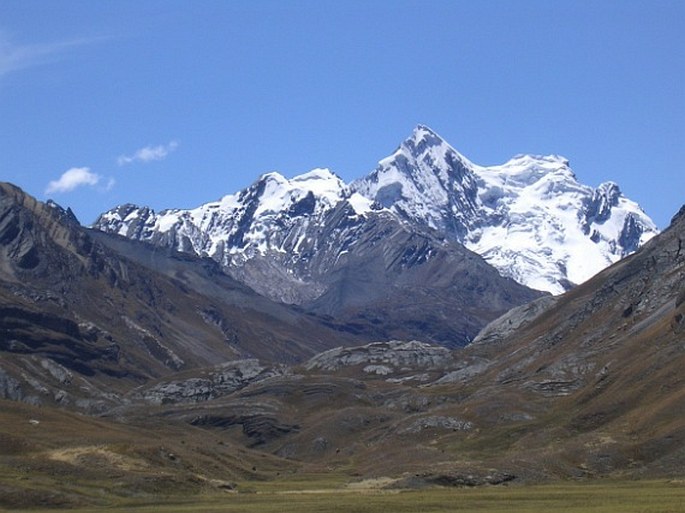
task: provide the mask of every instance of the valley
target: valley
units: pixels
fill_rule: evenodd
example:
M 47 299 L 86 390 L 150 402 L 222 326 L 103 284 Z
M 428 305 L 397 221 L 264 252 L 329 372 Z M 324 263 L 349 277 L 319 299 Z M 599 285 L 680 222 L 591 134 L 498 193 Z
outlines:
M 114 506 L 108 506 L 107 511 L 124 511 L 136 513 L 172 512 L 181 513 L 205 512 L 212 513 L 252 512 L 305 513 L 344 512 L 374 513 L 388 511 L 412 513 L 419 511 L 430 513 L 456 512 L 469 513 L 481 511 L 524 513 L 541 513 L 551 511 L 570 513 L 657 513 L 682 511 L 684 494 L 682 481 L 607 481 L 600 483 L 562 483 L 513 487 L 455 489 L 437 488 L 425 490 L 380 490 L 363 482 L 353 482 L 346 485 L 336 484 L 338 480 L 310 474 L 306 479 L 252 486 L 243 493 L 206 494 L 189 499 L 184 498 L 157 500 L 152 504 L 147 500 L 121 500 Z M 95 513 L 104 509 L 91 507 L 70 509 L 82 513 Z M 302 481 L 318 488 L 302 488 Z M 17 511 L 38 511 L 33 509 Z
M 129 206 L 104 214 L 96 229 L 82 227 L 68 209 L 36 200 L 12 184 L 0 184 L 0 507 L 12 510 L 58 508 L 88 511 L 104 508 L 148 511 L 417 511 L 473 510 L 486 504 L 491 511 L 679 511 L 683 507 L 685 446 L 685 338 L 685 209 L 675 215 L 670 226 L 658 235 L 616 187 L 574 188 L 582 192 L 576 230 L 590 225 L 589 244 L 617 249 L 617 261 L 580 284 L 567 277 L 546 277 L 567 291 L 555 295 L 525 286 L 468 248 L 475 217 L 449 236 L 433 210 L 424 225 L 411 218 L 425 199 L 380 192 L 399 168 L 417 184 L 447 177 L 449 183 L 476 184 L 494 171 L 472 165 L 423 126 L 391 157 L 381 162 L 370 183 L 321 188 L 336 178 L 322 171 L 289 180 L 267 175 L 253 187 L 193 212 L 147 213 Z M 511 174 L 535 184 L 561 177 L 567 186 L 571 177 L 565 163 L 556 158 L 536 160 L 525 174 L 518 159 Z M 462 213 L 494 205 L 482 188 L 459 199 Z M 224 206 L 240 220 L 224 221 L 221 241 L 214 222 Z M 196 219 L 216 210 L 211 231 L 197 232 Z M 607 224 L 629 226 L 608 242 Z M 556 262 L 557 250 L 539 253 Z M 517 202 L 510 195 L 499 214 Z

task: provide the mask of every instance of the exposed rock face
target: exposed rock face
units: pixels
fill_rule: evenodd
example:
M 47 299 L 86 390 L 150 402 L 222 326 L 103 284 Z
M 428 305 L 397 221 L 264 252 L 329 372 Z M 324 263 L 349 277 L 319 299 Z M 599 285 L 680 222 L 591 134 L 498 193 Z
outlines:
M 471 345 L 494 343 L 504 340 L 529 323 L 532 322 L 548 309 L 552 307 L 556 304 L 557 300 L 554 296 L 544 296 L 540 298 L 519 307 L 513 308 L 503 315 L 489 324 L 482 330 L 473 341 Z
M 514 481 L 518 477 L 512 473 L 496 470 L 489 470 L 473 469 L 468 472 L 452 472 L 448 474 L 444 474 L 427 472 L 421 473 L 411 477 L 405 478 L 391 484 L 388 488 L 394 489 L 409 488 L 422 488 L 426 486 L 464 487 L 473 487 L 487 485 L 498 485 Z
M 342 229 L 355 222 L 365 210 L 361 207 L 356 211 L 354 200 L 342 213 L 334 214 L 330 213 L 349 192 L 341 180 L 328 170 L 318 169 L 289 180 L 276 173 L 265 174 L 245 190 L 189 211 L 171 210 L 157 214 L 148 208 L 125 205 L 103 214 L 94 225 L 97 229 L 212 258 L 221 264 L 227 271 L 260 293 L 279 301 L 298 304 L 314 299 L 324 290 L 322 285 L 309 277 L 316 272 L 317 263 L 310 262 L 315 253 L 323 252 L 323 247 L 333 248 L 336 241 L 327 241 L 324 226 L 330 225 L 330 219 L 335 219 Z M 339 247 L 327 258 L 335 258 L 345 247 Z
M 42 279 L 57 284 L 64 273 L 84 266 L 84 259 L 93 258 L 92 265 L 86 271 L 97 272 L 97 266 L 102 264 L 93 253 L 91 241 L 80 229 L 78 222 L 70 210 L 64 210 L 53 202 L 42 203 L 23 193 L 19 188 L 7 183 L 0 183 L 0 277 L 9 281 L 21 281 L 26 278 L 38 276 Z M 61 258 L 56 258 L 61 249 L 63 253 Z
M 397 150 L 367 176 L 348 185 L 328 169 L 317 169 L 288 180 L 277 173 L 266 173 L 247 189 L 191 210 L 168 210 L 157 213 L 148 208 L 125 204 L 101 215 L 94 226 L 99 230 L 215 259 L 229 275 L 273 300 L 302 306 L 310 311 L 336 318 L 347 325 L 344 329 L 367 335 L 367 340 L 418 339 L 455 348 L 469 343 L 483 326 L 507 310 L 536 298 L 536 294 L 505 279 L 501 275 L 530 288 L 559 294 L 645 244 L 658 230 L 637 204 L 624 197 L 618 185 L 609 181 L 595 189 L 579 183 L 566 160 L 558 156 L 518 156 L 501 166 L 481 167 L 469 161 L 429 128 L 419 125 Z M 479 255 L 500 273 L 494 273 L 464 247 Z
M 171 380 L 146 386 L 134 392 L 134 396 L 154 404 L 191 403 L 196 403 L 210 400 L 227 395 L 248 385 L 253 382 L 285 374 L 286 368 L 282 366 L 268 368 L 257 360 L 251 359 L 249 360 L 239 360 L 226 363 L 209 371 L 204 371 L 205 376 Z
M 680 329 L 684 316 L 685 251 L 685 218 L 676 215 L 670 227 L 631 256 L 612 266 L 574 290 L 553 300 L 543 299 L 510 312 L 487 327 L 468 349 L 470 354 L 488 360 L 488 367 L 471 381 L 472 385 L 481 387 L 479 395 L 493 400 L 498 396 L 508 396 L 507 408 L 535 417 L 530 405 L 543 404 L 552 412 L 559 429 L 580 436 L 601 440 L 601 433 L 612 433 L 612 443 L 597 441 L 596 446 L 584 453 L 586 472 L 606 473 L 626 465 L 625 452 L 632 449 L 639 457 L 641 465 L 664 472 L 672 472 L 674 459 L 685 453 L 685 426 L 677 413 L 685 408 L 683 394 L 673 392 L 682 389 L 682 374 L 679 370 L 685 363 L 685 346 Z M 646 447 L 662 447 L 653 454 L 647 454 Z M 495 418 L 496 408 L 482 408 Z M 571 408 L 570 417 L 566 417 L 564 408 Z
M 224 429 L 229 429 L 236 426 L 240 426 L 243 433 L 248 440 L 247 447 L 258 447 L 268 443 L 272 443 L 287 435 L 299 432 L 299 426 L 296 424 L 290 424 L 282 422 L 276 417 L 258 412 L 251 412 L 240 414 L 210 415 L 196 417 L 191 421 L 191 425 Z
M 370 322 L 379 328 L 374 339 L 415 339 L 452 347 L 462 346 L 473 338 L 483 325 L 497 314 L 538 297 L 538 293 L 522 287 L 512 280 L 504 279 L 478 256 L 455 243 L 443 240 L 435 234 L 416 232 L 386 216 L 378 216 L 373 222 L 369 221 L 356 227 L 350 239 L 355 243 L 337 262 L 320 266 L 318 273 L 326 287 L 326 292 L 306 306 L 312 311 L 357 322 Z M 331 230 L 331 236 L 324 239 L 336 243 L 335 230 Z
M 372 372 L 385 368 L 394 371 L 410 369 L 415 370 L 441 368 L 447 366 L 452 360 L 451 352 L 447 349 L 415 341 L 407 342 L 391 341 L 387 342 L 374 343 L 352 348 L 336 348 L 320 354 L 311 359 L 304 365 L 307 370 L 337 371 L 345 367 L 362 366 Z M 369 365 L 376 367 L 369 369 Z

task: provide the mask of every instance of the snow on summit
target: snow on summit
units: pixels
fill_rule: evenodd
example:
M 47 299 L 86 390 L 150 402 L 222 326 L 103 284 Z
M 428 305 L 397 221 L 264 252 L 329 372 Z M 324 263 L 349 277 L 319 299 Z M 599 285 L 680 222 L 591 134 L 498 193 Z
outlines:
M 478 166 L 459 153 L 428 127 L 419 125 L 392 155 L 380 161 L 378 167 L 366 177 L 352 184 L 352 188 L 369 197 L 401 217 L 439 231 L 482 256 L 502 274 L 530 287 L 558 294 L 587 279 L 612 263 L 632 252 L 658 232 L 656 227 L 636 203 L 624 197 L 618 188 L 602 185 L 596 189 L 578 182 L 566 159 L 557 155 L 542 156 L 519 155 L 499 166 Z
M 459 242 L 482 256 L 502 274 L 532 288 L 558 294 L 584 281 L 612 263 L 631 253 L 657 233 L 656 226 L 637 204 L 624 196 L 617 184 L 609 181 L 595 188 L 578 182 L 566 159 L 559 156 L 518 155 L 501 165 L 484 167 L 471 162 L 428 127 L 419 124 L 406 140 L 368 175 L 347 185 L 329 169 L 318 168 L 289 179 L 276 172 L 264 174 L 251 187 L 191 210 L 169 210 L 157 214 L 148 208 L 125 205 L 102 215 L 94 225 L 98 229 L 210 256 L 227 266 L 246 261 L 256 254 L 299 252 L 307 238 L 309 248 L 321 247 L 325 241 L 315 241 L 316 226 L 343 201 L 360 222 L 379 211 L 395 216 L 404 224 L 419 230 L 435 230 L 446 238 Z

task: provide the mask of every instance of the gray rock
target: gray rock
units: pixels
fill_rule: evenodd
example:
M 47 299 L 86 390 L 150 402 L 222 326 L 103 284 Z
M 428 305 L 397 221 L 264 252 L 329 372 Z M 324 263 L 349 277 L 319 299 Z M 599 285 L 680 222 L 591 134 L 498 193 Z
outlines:
M 137 390 L 134 395 L 148 402 L 155 404 L 186 403 L 195 403 L 209 400 L 229 394 L 246 386 L 251 383 L 287 373 L 285 366 L 267 367 L 262 365 L 257 359 L 248 359 L 229 362 L 213 369 L 204 377 L 195 377 L 182 380 L 167 381 Z
M 491 344 L 501 342 L 517 330 L 530 323 L 556 304 L 557 298 L 553 296 L 543 296 L 527 304 L 514 308 L 485 326 L 469 345 Z
M 44 358 L 40 361 L 41 367 L 46 370 L 58 381 L 62 384 L 68 384 L 72 382 L 73 376 L 72 372 L 71 372 L 63 366 L 50 359 Z
M 464 361 L 462 366 L 455 370 L 449 372 L 435 382 L 435 384 L 457 383 L 466 381 L 480 374 L 489 368 L 492 362 L 483 358 L 472 358 L 474 359 Z
M 23 397 L 23 393 L 19 382 L 10 376 L 0 367 L 0 398 L 18 401 L 22 400 Z
M 399 430 L 398 432 L 402 434 L 411 433 L 418 433 L 427 429 L 436 429 L 456 431 L 469 431 L 473 428 L 473 424 L 469 421 L 447 416 L 430 416 L 417 419 L 412 422 L 406 427 Z
M 316 356 L 305 363 L 305 369 L 310 370 L 337 371 L 345 367 L 364 365 L 364 371 L 385 374 L 404 370 L 433 369 L 442 367 L 452 361 L 452 354 L 448 349 L 416 341 L 405 342 L 395 341 L 373 343 L 357 347 L 345 348 L 341 347 L 327 351 Z

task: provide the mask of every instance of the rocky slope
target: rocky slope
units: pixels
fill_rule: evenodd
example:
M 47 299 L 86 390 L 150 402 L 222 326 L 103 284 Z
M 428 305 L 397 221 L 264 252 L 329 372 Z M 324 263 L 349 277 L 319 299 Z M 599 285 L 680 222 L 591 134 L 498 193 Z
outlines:
M 268 361 L 296 362 L 335 345 L 364 342 L 327 319 L 328 327 L 316 317 L 268 300 L 222 273 L 216 262 L 171 251 L 156 251 L 148 245 L 81 228 L 72 215 L 54 204 L 42 204 L 10 184 L 0 184 L 0 381 L 0 397 L 46 404 L 56 403 L 90 410 L 118 404 L 121 394 L 132 386 L 176 372 L 255 356 Z
M 544 298 L 511 311 L 487 327 L 468 348 L 452 351 L 418 342 L 381 342 L 353 348 L 337 348 L 324 352 L 288 372 L 273 373 L 204 404 L 189 401 L 167 407 L 162 415 L 219 433 L 232 433 L 234 441 L 280 456 L 336 468 L 351 468 L 364 475 L 405 475 L 407 483 L 473 484 L 562 477 L 625 476 L 679 476 L 685 454 L 685 397 L 681 370 L 685 362 L 685 247 L 685 208 L 666 231 L 646 244 L 641 250 L 564 295 Z
M 557 156 L 518 156 L 501 166 L 481 167 L 467 160 L 429 128 L 419 125 L 392 155 L 380 161 L 378 168 L 367 176 L 348 185 L 330 171 L 320 168 L 288 180 L 277 173 L 267 173 L 245 190 L 191 210 L 169 210 L 157 213 L 146 207 L 123 205 L 103 214 L 94 225 L 97 229 L 211 257 L 262 294 L 283 301 L 301 304 L 314 300 L 327 289 L 316 277 L 330 271 L 339 258 L 354 251 L 355 232 L 390 216 L 413 232 L 431 232 L 446 240 L 460 243 L 479 254 L 503 274 L 527 286 L 557 294 L 586 279 L 633 251 L 658 232 L 655 226 L 638 205 L 624 196 L 616 183 L 607 182 L 594 189 L 578 182 L 565 159 Z M 326 237 L 335 232 L 334 244 Z

